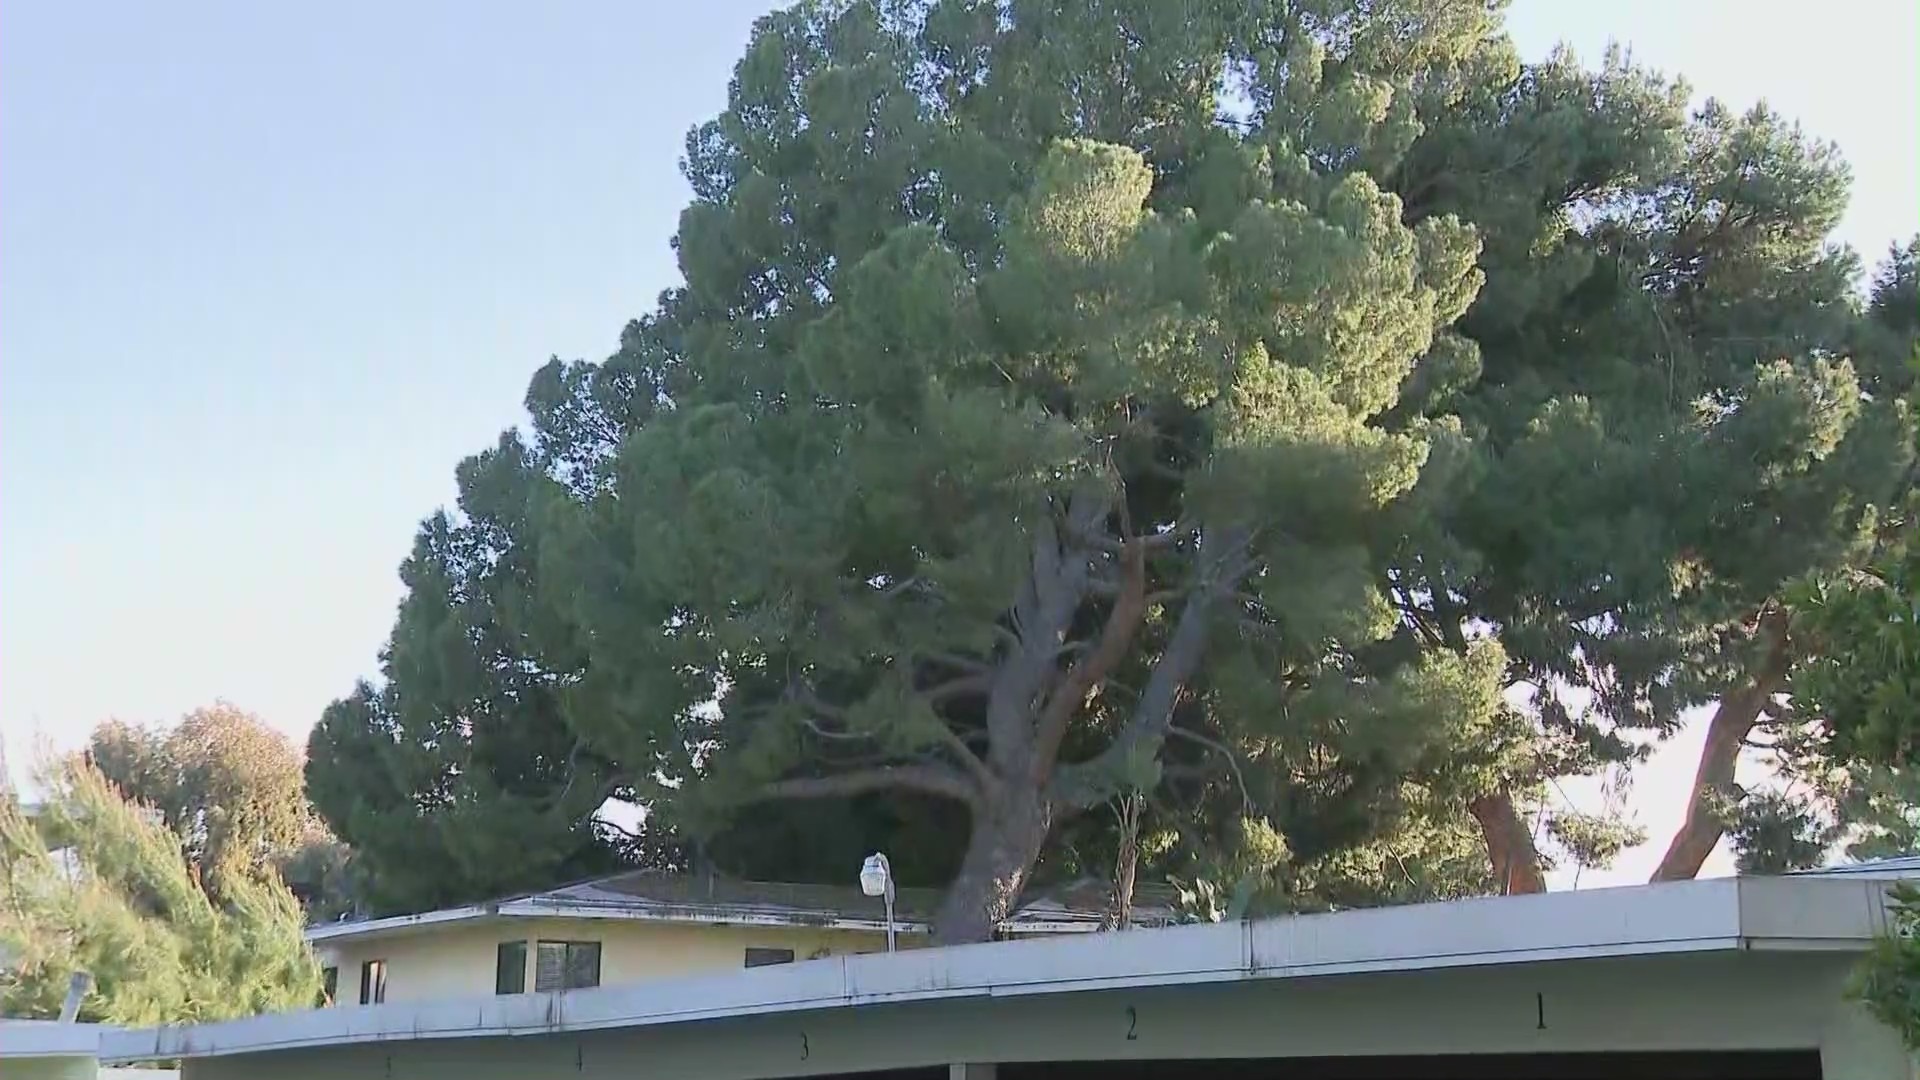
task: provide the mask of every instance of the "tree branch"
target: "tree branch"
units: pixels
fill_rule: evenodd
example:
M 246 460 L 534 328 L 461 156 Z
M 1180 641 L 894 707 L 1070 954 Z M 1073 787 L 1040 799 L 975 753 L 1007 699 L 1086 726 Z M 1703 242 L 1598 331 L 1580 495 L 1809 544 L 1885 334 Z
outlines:
M 1531 894 L 1545 892 L 1546 886 L 1533 836 L 1516 811 L 1511 795 L 1504 789 L 1470 800 L 1467 807 L 1479 826 L 1486 845 L 1499 895 Z
M 959 734 L 942 722 L 939 729 L 942 744 L 956 760 L 961 765 L 970 773 L 979 792 L 990 797 L 997 793 L 1000 787 L 998 779 L 981 758 L 970 748 Z
M 1250 553 L 1251 530 L 1235 526 L 1212 538 L 1204 557 L 1200 577 L 1190 594 L 1168 642 L 1135 704 L 1134 713 L 1112 744 L 1094 758 L 1059 770 L 1053 785 L 1057 798 L 1083 807 L 1103 801 L 1112 781 L 1134 755 L 1141 752 L 1156 753 L 1188 681 L 1204 655 L 1214 604 L 1229 594 L 1253 565 Z
M 1071 716 L 1083 705 L 1088 694 L 1122 661 L 1145 614 L 1145 547 L 1132 544 L 1120 557 L 1126 566 L 1122 594 L 1114 601 L 1096 646 L 1074 663 L 1047 701 L 1039 718 L 1031 774 L 1036 782 L 1042 782 L 1051 774 Z
M 834 741 L 860 741 L 872 739 L 872 735 L 864 733 L 852 732 L 840 732 L 830 731 L 820 726 L 818 722 L 810 717 L 803 715 L 798 717 L 801 724 L 820 737 Z
M 1105 490 L 1083 489 L 1072 496 L 1067 507 L 1065 529 L 1056 528 L 1052 514 L 1044 518 L 1033 539 L 1031 571 L 1011 614 L 1016 644 L 998 661 L 987 709 L 990 749 L 998 774 L 1011 775 L 1019 763 L 1025 763 L 1034 735 L 1032 711 L 1043 687 L 1056 671 L 1055 658 L 1073 617 L 1084 599 L 1091 570 L 1089 553 L 1076 542 L 1063 546 L 1060 537 L 1090 532 L 1111 507 L 1112 493 Z
M 1244 807 L 1250 812 L 1254 812 L 1257 808 L 1236 753 L 1223 743 L 1188 729 L 1170 725 L 1166 731 L 1169 735 L 1186 739 L 1215 752 L 1225 758 L 1235 778 L 1242 796 Z
M 992 671 L 991 664 L 977 658 L 944 651 L 934 651 L 922 654 L 920 658 L 937 663 L 971 674 L 983 674 Z
M 973 694 L 985 694 L 992 686 L 992 676 L 985 672 L 960 676 L 935 685 L 920 692 L 930 703 L 938 705 L 957 697 Z
M 818 777 L 797 777 L 768 783 L 749 797 L 751 801 L 845 797 L 885 790 L 909 790 L 951 799 L 977 807 L 980 793 L 964 776 L 948 768 L 933 764 L 904 764 L 880 766 L 841 774 Z
M 1757 620 L 1756 635 L 1764 638 L 1762 659 L 1745 683 L 1722 696 L 1710 721 L 1695 775 L 1684 822 L 1676 832 L 1651 881 L 1689 880 L 1695 877 L 1725 832 L 1727 823 L 1721 818 L 1719 801 L 1732 793 L 1740 749 L 1776 693 L 1783 689 L 1790 661 L 1786 611 L 1771 604 Z

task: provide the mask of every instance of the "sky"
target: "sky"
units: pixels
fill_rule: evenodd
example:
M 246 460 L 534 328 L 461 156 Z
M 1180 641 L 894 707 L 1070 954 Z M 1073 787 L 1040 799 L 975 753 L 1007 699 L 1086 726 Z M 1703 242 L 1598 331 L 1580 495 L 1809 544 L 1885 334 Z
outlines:
M 676 169 L 686 131 L 723 107 L 728 75 L 765 3 L 586 0 L 555 5 L 337 0 L 322 7 L 192 0 L 162 5 L 74 0 L 15 0 L 0 9 L 0 729 L 18 773 L 36 745 L 73 746 L 103 717 L 158 723 L 224 697 L 301 739 L 327 703 L 373 672 L 400 593 L 395 571 L 421 518 L 453 497 L 453 466 L 518 421 L 527 376 L 548 357 L 603 359 L 623 325 L 678 279 L 669 242 L 688 193 Z M 1630 44 L 1637 59 L 1743 108 L 1761 98 L 1840 146 L 1856 171 L 1854 201 L 1839 236 L 1873 259 L 1920 226 L 1920 6 L 1909 0 L 1829 0 L 1815 17 L 1776 18 L 1742 0 L 1515 0 L 1509 26 L 1529 59 L 1564 41 L 1595 62 L 1610 39 Z M 1672 830 L 1698 747 L 1696 732 L 1641 770 L 1631 803 L 1657 840 Z M 1651 844 L 1582 884 L 1642 879 L 1658 853 Z

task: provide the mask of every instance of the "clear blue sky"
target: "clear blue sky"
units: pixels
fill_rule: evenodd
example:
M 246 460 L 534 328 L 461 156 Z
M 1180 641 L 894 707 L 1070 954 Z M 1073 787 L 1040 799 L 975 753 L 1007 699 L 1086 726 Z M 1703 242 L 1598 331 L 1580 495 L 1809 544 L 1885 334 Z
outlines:
M 687 194 L 675 168 L 686 129 L 720 109 L 731 67 L 763 2 L 519 4 L 344 0 L 313 8 L 251 2 L 101 3 L 96 0 L 15 0 L 0 9 L 0 729 L 20 765 L 38 734 L 68 745 L 104 716 L 159 721 L 223 696 L 301 736 L 329 700 L 372 671 L 399 593 L 395 572 L 420 517 L 452 497 L 452 466 L 514 422 L 527 375 L 549 356 L 600 358 L 676 273 L 668 242 Z M 1859 177 L 1843 237 L 1873 257 L 1919 226 L 1919 20 L 1913 0 L 1830 0 L 1817 17 L 1782 18 L 1738 0 L 1516 0 L 1512 29 L 1531 58 L 1564 39 L 1595 60 L 1610 37 L 1633 43 L 1638 57 L 1742 106 L 1762 97 L 1843 146 Z M 1640 797 L 1659 800 L 1660 773 L 1639 784 Z

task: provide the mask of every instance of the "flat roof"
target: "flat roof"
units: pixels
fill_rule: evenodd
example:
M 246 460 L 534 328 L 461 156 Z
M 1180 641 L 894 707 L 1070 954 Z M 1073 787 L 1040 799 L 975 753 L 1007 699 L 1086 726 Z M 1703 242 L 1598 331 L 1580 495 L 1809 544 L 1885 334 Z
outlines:
M 739 1016 L 932 1001 L 1426 970 L 1627 956 L 1748 950 L 1861 951 L 1886 927 L 1885 881 L 1850 876 L 1725 879 L 1424 904 L 1214 924 L 840 957 L 691 978 L 658 980 L 587 990 L 309 1010 L 192 1027 L 112 1032 L 104 1040 L 103 1061 L 134 1061 L 228 1055 L 390 1041 L 531 1035 L 697 1022 Z
M 0 1059 L 63 1057 L 91 1059 L 98 1053 L 105 1028 L 100 1025 L 33 1020 L 0 1019 Z

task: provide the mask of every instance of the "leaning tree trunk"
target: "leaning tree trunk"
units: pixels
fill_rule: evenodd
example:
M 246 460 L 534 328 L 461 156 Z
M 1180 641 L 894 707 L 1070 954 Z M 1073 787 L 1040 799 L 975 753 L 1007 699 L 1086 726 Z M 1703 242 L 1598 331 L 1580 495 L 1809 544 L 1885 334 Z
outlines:
M 989 941 L 1017 904 L 1030 870 L 1049 833 L 1052 821 L 1052 806 L 1036 791 L 1008 793 L 975 809 L 966 853 L 935 917 L 931 938 L 937 946 Z
M 1138 838 L 1141 816 L 1144 806 L 1144 795 L 1134 790 L 1122 798 L 1116 812 L 1119 837 L 1109 908 L 1103 921 L 1103 928 L 1124 931 L 1132 927 L 1133 896 L 1136 884 L 1138 859 Z
M 1469 803 L 1469 809 L 1479 824 L 1488 850 L 1496 886 L 1502 896 L 1546 892 L 1546 885 L 1532 833 L 1517 811 L 1510 794 L 1503 790 L 1476 798 Z
M 1734 780 L 1740 751 L 1775 695 L 1783 689 L 1789 660 L 1785 612 L 1772 607 L 1761 615 L 1756 631 L 1765 637 L 1764 651 L 1756 669 L 1746 681 L 1722 697 L 1710 721 L 1690 793 L 1686 816 L 1650 880 L 1654 882 L 1689 880 L 1696 876 L 1726 831 L 1726 809 L 1738 795 Z

